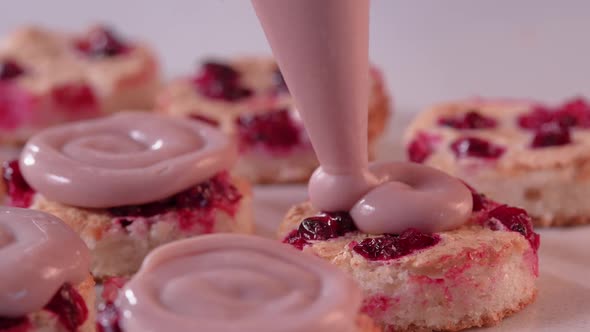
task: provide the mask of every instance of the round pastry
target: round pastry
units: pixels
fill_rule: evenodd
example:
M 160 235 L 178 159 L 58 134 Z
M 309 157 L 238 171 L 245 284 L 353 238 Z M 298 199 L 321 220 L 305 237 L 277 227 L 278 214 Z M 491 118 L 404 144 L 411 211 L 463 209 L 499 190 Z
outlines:
M 298 204 L 289 211 L 280 228 L 279 236 L 285 243 L 326 260 L 352 275 L 364 292 L 363 312 L 392 331 L 455 331 L 461 329 L 498 323 L 502 318 L 520 310 L 535 299 L 538 270 L 538 258 L 539 236 L 534 232 L 531 220 L 524 210 L 497 203 L 473 191 L 470 217 L 465 224 L 455 229 L 431 233 L 410 228 L 397 234 L 368 234 L 357 229 L 362 225 L 352 218 L 348 212 L 319 212 L 309 203 Z M 392 224 L 402 217 L 411 221 L 411 214 L 421 218 L 451 217 L 450 210 L 438 215 L 431 213 L 444 210 L 433 207 L 441 193 L 452 197 L 453 193 L 448 183 L 435 188 L 424 183 L 435 177 L 443 178 L 439 171 L 413 164 L 382 164 L 372 164 L 371 171 L 379 176 L 388 168 L 401 174 L 396 180 L 406 185 L 399 185 L 403 197 L 389 198 L 399 216 L 391 216 Z M 362 200 L 367 204 L 376 197 L 372 194 Z M 364 218 L 370 217 L 374 211 L 368 211 Z
M 527 210 L 537 226 L 553 226 L 585 224 L 590 222 L 590 207 L 585 201 L 590 195 L 590 181 L 585 177 L 590 165 L 590 104 L 581 99 L 574 99 L 556 107 L 551 107 L 528 101 L 474 99 L 440 104 L 419 115 L 408 129 L 405 138 L 406 151 L 410 160 L 438 168 L 464 180 L 489 197 Z
M 148 251 L 161 244 L 186 237 L 215 232 L 253 232 L 250 187 L 245 181 L 233 178 L 228 173 L 235 159 L 235 150 L 231 141 L 217 129 L 196 120 L 191 121 L 143 112 L 120 112 L 112 116 L 49 128 L 36 135 L 28 141 L 21 155 L 20 162 L 8 163 L 3 176 L 7 181 L 9 204 L 34 208 L 54 214 L 62 219 L 79 234 L 91 250 L 92 257 L 91 273 L 96 277 L 127 275 L 135 272 Z
M 198 331 L 219 332 L 241 331 L 246 332 L 305 332 L 312 331 L 375 332 L 382 331 L 367 317 L 359 313 L 362 298 L 361 293 L 350 278 L 333 267 L 319 259 L 305 255 L 276 241 L 250 236 L 222 234 L 215 234 L 179 241 L 160 247 L 148 255 L 138 273 L 125 285 L 115 301 L 112 291 L 100 307 L 97 323 L 100 331 L 121 331 L 128 332 L 152 330 L 157 331 L 170 330 L 180 332 Z
M 0 287 L 0 331 L 13 332 L 95 332 L 94 305 L 95 297 L 94 282 L 89 273 L 90 255 L 85 245 L 73 231 L 57 218 L 42 212 L 18 208 L 0 207 Z
M 165 113 L 180 116 L 186 116 L 204 120 L 221 127 L 223 131 L 237 138 L 240 149 L 240 157 L 234 172 L 256 183 L 274 183 L 305 182 L 318 165 L 315 155 L 286 85 L 275 62 L 268 58 L 241 58 L 227 63 L 211 62 L 204 63 L 193 77 L 177 79 L 168 85 L 157 98 L 157 109 Z M 373 68 L 370 73 L 371 81 L 368 135 L 371 148 L 384 129 L 390 114 L 390 103 L 382 77 L 378 70 Z
M 145 45 L 139 42 L 123 39 L 106 27 L 96 26 L 81 34 L 65 34 L 38 27 L 25 27 L 17 30 L 5 38 L 0 46 L 0 144 L 22 144 L 31 136 L 41 129 L 64 122 L 89 118 L 111 113 L 123 109 L 147 109 L 153 106 L 155 93 L 159 86 L 159 73 L 157 61 L 153 52 Z

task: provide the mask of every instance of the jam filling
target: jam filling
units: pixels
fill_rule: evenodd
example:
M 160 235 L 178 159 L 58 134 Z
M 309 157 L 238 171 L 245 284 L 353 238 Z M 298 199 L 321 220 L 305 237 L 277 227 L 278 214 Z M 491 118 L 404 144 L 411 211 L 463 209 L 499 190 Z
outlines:
M 49 302 L 43 309 L 56 315 L 61 325 L 69 332 L 76 332 L 81 325 L 88 319 L 88 309 L 81 295 L 69 284 L 64 284 L 52 298 Z M 0 317 L 0 330 L 14 332 L 26 332 L 31 325 L 28 317 L 20 317 L 16 318 Z
M 91 58 L 109 58 L 114 57 L 128 53 L 132 48 L 110 28 L 106 27 L 100 27 L 90 31 L 85 37 L 75 42 L 75 47 L 82 53 Z
M 25 73 L 24 69 L 15 61 L 10 59 L 5 60 L 0 62 L 0 81 L 6 81 L 11 80 L 20 76 Z
M 82 117 L 85 115 L 94 115 L 99 113 L 98 100 L 93 90 L 89 85 L 82 83 L 71 83 L 69 84 L 65 84 L 54 87 L 51 91 L 51 96 L 57 108 L 61 111 L 66 113 L 78 115 Z
M 216 62 L 208 62 L 203 64 L 193 81 L 194 85 L 199 93 L 209 98 L 222 100 L 230 102 L 235 102 L 241 99 L 251 96 L 253 92 L 240 84 L 240 73 L 235 70 L 230 66 Z
M 437 123 L 442 126 L 445 126 L 460 130 L 465 129 L 488 129 L 497 127 L 497 122 L 492 118 L 482 115 L 476 111 L 469 111 L 463 115 L 459 116 L 440 118 Z
M 505 148 L 494 144 L 490 142 L 480 138 L 474 137 L 463 137 L 454 141 L 451 145 L 451 149 L 454 153 L 457 158 L 471 157 L 487 159 L 497 159 L 505 152 Z
M 216 210 L 221 210 L 233 216 L 237 212 L 238 204 L 242 197 L 236 187 L 231 184 L 230 177 L 227 172 L 221 172 L 209 179 L 174 195 L 161 200 L 145 204 L 115 207 L 106 209 L 114 219 L 116 225 L 126 229 L 133 224 L 136 219 L 143 219 L 172 212 L 176 213 L 176 220 L 182 230 L 190 230 L 197 225 L 202 226 L 203 232 L 208 233 L 213 231 Z M 3 171 L 3 177 L 6 184 L 8 195 L 8 205 L 16 207 L 30 207 L 35 191 L 28 184 L 22 176 L 18 162 L 15 160 L 4 164 Z
M 423 132 L 419 132 L 413 140 L 409 144 L 407 150 L 407 154 L 410 161 L 418 163 L 422 163 L 433 153 L 435 149 L 435 145 L 439 138 L 438 136 L 433 135 Z
M 253 148 L 262 147 L 273 153 L 287 153 L 303 143 L 302 138 L 301 128 L 294 120 L 287 109 L 280 109 L 258 114 L 242 115 L 236 120 L 238 137 L 241 151 L 246 151 Z

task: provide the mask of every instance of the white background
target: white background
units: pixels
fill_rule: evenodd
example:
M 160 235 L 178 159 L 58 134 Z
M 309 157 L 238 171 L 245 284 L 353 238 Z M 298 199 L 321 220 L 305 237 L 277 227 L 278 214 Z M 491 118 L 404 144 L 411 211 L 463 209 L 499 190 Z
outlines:
M 477 95 L 496 96 L 532 97 L 550 101 L 578 94 L 590 94 L 590 0 L 372 0 L 371 53 L 373 61 L 383 68 L 396 100 L 397 109 L 403 112 L 417 110 L 431 103 L 445 99 Z M 167 1 L 129 0 L 53 0 L 49 1 L 17 0 L 1 0 L 0 5 L 0 35 L 24 23 L 40 23 L 59 28 L 78 29 L 97 21 L 112 23 L 124 33 L 150 40 L 161 54 L 166 72 L 172 75 L 192 70 L 198 58 L 209 55 L 266 54 L 269 49 L 249 2 L 245 0 L 171 0 Z

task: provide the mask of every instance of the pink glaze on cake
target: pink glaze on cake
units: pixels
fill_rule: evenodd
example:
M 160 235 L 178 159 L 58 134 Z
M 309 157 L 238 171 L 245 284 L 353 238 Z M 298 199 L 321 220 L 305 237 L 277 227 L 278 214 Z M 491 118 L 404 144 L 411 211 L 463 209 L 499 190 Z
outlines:
M 117 304 L 121 312 L 121 327 L 124 332 L 144 331 L 148 329 L 184 332 L 200 330 L 214 332 L 234 331 L 237 325 L 243 332 L 290 332 L 315 331 L 320 332 L 337 331 L 350 332 L 357 331 L 355 320 L 361 304 L 361 294 L 351 279 L 321 259 L 300 253 L 275 241 L 249 236 L 216 234 L 171 243 L 153 251 L 146 259 L 141 269 L 123 289 Z
M 47 198 L 62 203 L 80 207 L 99 208 L 144 204 L 166 198 L 210 178 L 223 169 L 228 169 L 234 161 L 235 151 L 230 141 L 217 129 L 197 121 L 191 121 L 154 114 L 128 112 L 116 114 L 106 118 L 64 125 L 47 129 L 30 139 L 23 151 L 20 161 L 20 169 L 28 184 Z
M 48 214 L 31 210 L 4 207 L 0 209 L 0 270 L 3 271 L 0 284 L 0 317 L 20 317 L 39 310 L 47 306 L 54 311 L 58 310 L 57 300 L 49 302 L 56 293 L 68 283 L 77 284 L 85 280 L 88 275 L 90 258 L 87 247 L 77 235 L 60 220 Z M 68 317 L 63 320 L 68 321 Z
M 368 61 L 368 35 L 369 1 L 347 0 L 316 1 L 312 0 L 288 1 L 252 0 L 254 6 L 286 81 L 293 96 L 321 165 L 315 172 L 309 182 L 309 197 L 314 207 L 324 211 L 349 211 L 361 231 L 369 233 L 399 232 L 411 227 L 432 231 L 452 229 L 466 222 L 471 210 L 471 195 L 461 182 L 440 172 L 424 170 L 400 164 L 379 165 L 380 174 L 373 173 L 368 164 L 367 141 Z M 394 203 L 401 199 L 406 205 L 401 209 Z M 417 180 L 419 173 L 426 178 L 422 181 Z M 421 202 L 427 196 L 428 203 Z

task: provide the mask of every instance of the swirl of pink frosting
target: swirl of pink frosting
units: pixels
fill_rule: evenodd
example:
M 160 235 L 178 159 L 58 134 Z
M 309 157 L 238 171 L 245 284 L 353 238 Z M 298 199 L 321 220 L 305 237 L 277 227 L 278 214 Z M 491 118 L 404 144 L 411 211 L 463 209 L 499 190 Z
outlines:
M 75 206 L 91 208 L 101 208 L 148 203 L 165 198 L 207 179 L 222 170 L 229 168 L 235 160 L 236 152 L 233 143 L 216 129 L 199 121 L 168 117 L 163 115 L 138 112 L 124 112 L 104 118 L 63 125 L 47 129 L 30 139 L 21 154 L 20 165 L 24 178 L 35 189 L 49 199 Z
M 359 229 L 367 233 L 399 233 L 409 228 L 415 228 L 429 232 L 453 229 L 463 224 L 471 214 L 472 208 L 471 194 L 468 188 L 455 178 L 436 169 L 413 163 L 393 162 L 378 162 L 370 165 L 369 170 L 380 180 L 380 184 L 361 197 L 355 205 L 351 208 L 350 213 Z
M 223 234 L 214 234 L 180 241 L 160 247 L 147 256 L 140 270 L 123 290 L 117 303 L 122 313 L 122 328 L 127 332 L 162 331 L 189 332 L 197 331 L 218 332 L 240 331 L 245 332 L 328 332 L 337 331 L 350 332 L 357 331 L 355 323 L 363 295 L 351 279 L 336 268 L 316 257 L 304 254 L 279 242 L 252 236 Z
M 90 257 L 88 249 L 76 233 L 56 217 L 39 211 L 15 208 L 1 207 L 0 212 L 0 272 L 0 316 L 9 317 L 18 317 L 42 309 L 64 283 L 68 282 L 75 285 L 81 282 L 89 275 Z

